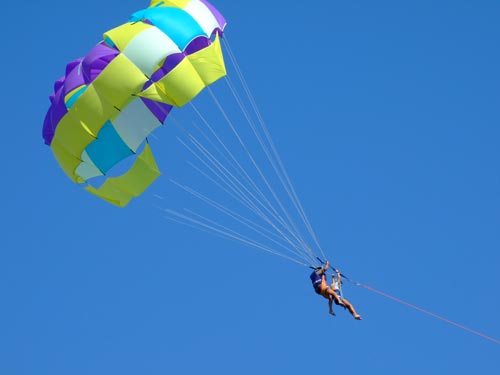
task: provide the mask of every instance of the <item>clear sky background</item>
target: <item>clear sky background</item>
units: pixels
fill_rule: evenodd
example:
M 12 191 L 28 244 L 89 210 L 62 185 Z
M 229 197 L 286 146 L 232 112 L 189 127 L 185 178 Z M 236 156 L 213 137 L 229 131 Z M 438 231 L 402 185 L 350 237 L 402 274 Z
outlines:
M 450 325 L 349 283 L 343 290 L 365 319 L 359 323 L 337 307 L 337 317 L 329 316 L 326 301 L 312 292 L 308 269 L 244 245 L 167 221 L 155 206 L 159 194 L 163 207 L 190 205 L 170 197 L 170 177 L 182 170 L 183 161 L 175 155 L 173 125 L 158 130 L 152 145 L 163 174 L 149 190 L 124 210 L 114 207 L 85 192 L 66 177 L 41 138 L 41 129 L 54 81 L 63 74 L 66 63 L 85 54 L 101 37 L 103 32 L 125 22 L 131 13 L 148 5 L 145 1 L 34 1 L 4 3 L 2 63 L 3 78 L 2 113 L 3 120 L 2 247 L 0 254 L 0 375 L 195 374 L 303 374 L 314 371 L 349 374 L 497 374 L 500 367 L 500 345 Z M 351 278 L 500 340 L 500 234 L 500 110 L 499 2 L 494 0 L 373 1 L 369 0 L 305 2 L 276 0 L 244 2 L 221 0 L 213 2 L 229 21 L 226 33 L 325 254 Z

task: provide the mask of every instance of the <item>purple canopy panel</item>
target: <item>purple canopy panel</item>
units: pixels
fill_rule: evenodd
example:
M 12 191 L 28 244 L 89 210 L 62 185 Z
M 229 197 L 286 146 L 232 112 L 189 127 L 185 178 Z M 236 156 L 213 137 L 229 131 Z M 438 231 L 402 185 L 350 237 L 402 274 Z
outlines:
M 50 145 L 54 136 L 55 130 L 55 126 L 52 120 L 52 107 L 50 107 L 46 114 L 44 121 L 42 132 L 42 134 L 45 144 Z
M 58 92 L 64 85 L 65 75 L 54 82 L 54 93 Z M 54 95 L 55 94 L 51 94 L 51 99 Z M 52 102 L 52 99 L 51 100 Z
M 66 95 L 75 89 L 84 85 L 85 83 L 83 76 L 81 73 L 81 60 L 76 66 L 72 64 L 72 68 L 70 70 L 67 66 L 66 73 L 66 77 L 64 83 L 64 95 Z
M 82 73 L 86 84 L 91 83 L 104 69 L 119 53 L 119 51 L 115 49 L 110 47 L 103 42 L 101 42 L 94 47 L 84 58 L 82 62 Z
M 42 132 L 44 140 L 46 144 L 50 145 L 54 136 L 57 125 L 62 118 L 67 113 L 67 109 L 64 100 L 64 86 L 60 84 L 55 85 L 59 89 L 49 97 L 52 103 L 49 109 L 45 118 Z M 60 80 L 56 82 L 64 83 Z
M 199 36 L 191 41 L 185 49 L 184 54 L 189 55 L 199 51 L 209 46 L 210 44 L 210 39 L 204 36 Z
M 157 102 L 147 98 L 141 98 L 144 103 L 156 118 L 163 124 L 165 120 L 169 113 L 173 107 L 170 105 L 163 103 Z
M 152 75 L 151 80 L 151 81 L 156 82 L 160 80 L 175 68 L 185 57 L 186 56 L 182 53 L 176 53 L 168 56 L 162 66 Z
M 67 64 L 66 67 L 65 76 L 67 77 L 72 70 L 81 63 L 81 62 L 83 58 L 79 58 L 79 59 L 74 60 Z

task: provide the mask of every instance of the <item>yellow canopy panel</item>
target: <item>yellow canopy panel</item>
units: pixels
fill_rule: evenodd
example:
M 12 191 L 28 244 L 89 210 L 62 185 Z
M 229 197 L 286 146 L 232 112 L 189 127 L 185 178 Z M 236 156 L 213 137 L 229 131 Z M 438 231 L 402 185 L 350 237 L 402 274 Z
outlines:
M 225 67 L 219 38 L 217 36 L 215 41 L 207 47 L 184 58 L 170 73 L 137 95 L 157 101 L 181 107 L 196 97 L 205 87 L 226 75 L 226 71 Z
M 135 161 L 131 168 L 124 174 L 118 177 L 108 178 L 98 189 L 87 185 L 86 190 L 107 201 L 119 207 L 125 207 L 130 201 L 134 197 L 141 195 L 154 180 L 161 175 L 148 143 Z

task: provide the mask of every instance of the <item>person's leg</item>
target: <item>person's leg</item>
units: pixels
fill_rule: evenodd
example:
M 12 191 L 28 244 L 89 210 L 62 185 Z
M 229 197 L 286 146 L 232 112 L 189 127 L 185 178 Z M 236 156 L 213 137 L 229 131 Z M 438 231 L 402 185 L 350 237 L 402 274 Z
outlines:
M 321 294 L 324 298 L 328 299 L 329 311 L 329 312 L 331 315 L 335 315 L 335 313 L 333 309 L 333 295 L 330 293 L 334 291 L 330 288 L 328 286 L 326 282 L 325 278 L 322 279 L 321 290 Z
M 333 299 L 330 295 L 328 299 L 329 300 L 328 302 L 329 308 L 329 312 L 330 314 L 335 316 L 336 315 L 333 309 Z
M 330 293 L 331 293 L 334 300 L 337 305 L 344 306 L 344 304 L 342 298 L 332 289 L 334 288 L 329 288 Z
M 361 316 L 358 314 L 354 308 L 354 306 L 348 301 L 349 300 L 343 299 L 344 306 L 346 307 L 354 318 L 358 320 L 361 320 Z

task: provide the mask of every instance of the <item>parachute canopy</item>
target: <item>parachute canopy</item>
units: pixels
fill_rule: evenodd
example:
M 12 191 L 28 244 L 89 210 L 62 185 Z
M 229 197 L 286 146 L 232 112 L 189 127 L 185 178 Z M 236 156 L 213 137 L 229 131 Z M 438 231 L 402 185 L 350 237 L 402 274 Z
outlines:
M 74 182 L 84 185 L 86 190 L 109 202 L 121 207 L 126 206 L 132 198 L 140 195 L 160 174 L 146 137 L 164 122 L 173 107 L 182 107 L 194 98 L 206 87 L 225 75 L 226 71 L 219 39 L 226 25 L 225 18 L 206 0 L 152 0 L 150 6 L 133 14 L 128 22 L 104 33 L 103 39 L 83 57 L 67 64 L 65 75 L 54 83 L 54 93 L 50 97 L 51 105 L 46 115 L 43 127 L 43 137 L 46 144 L 50 146 L 61 168 Z M 123 160 L 135 156 L 135 161 L 125 173 L 116 177 L 109 177 L 109 171 Z M 92 185 L 93 178 L 105 181 L 97 187 Z

